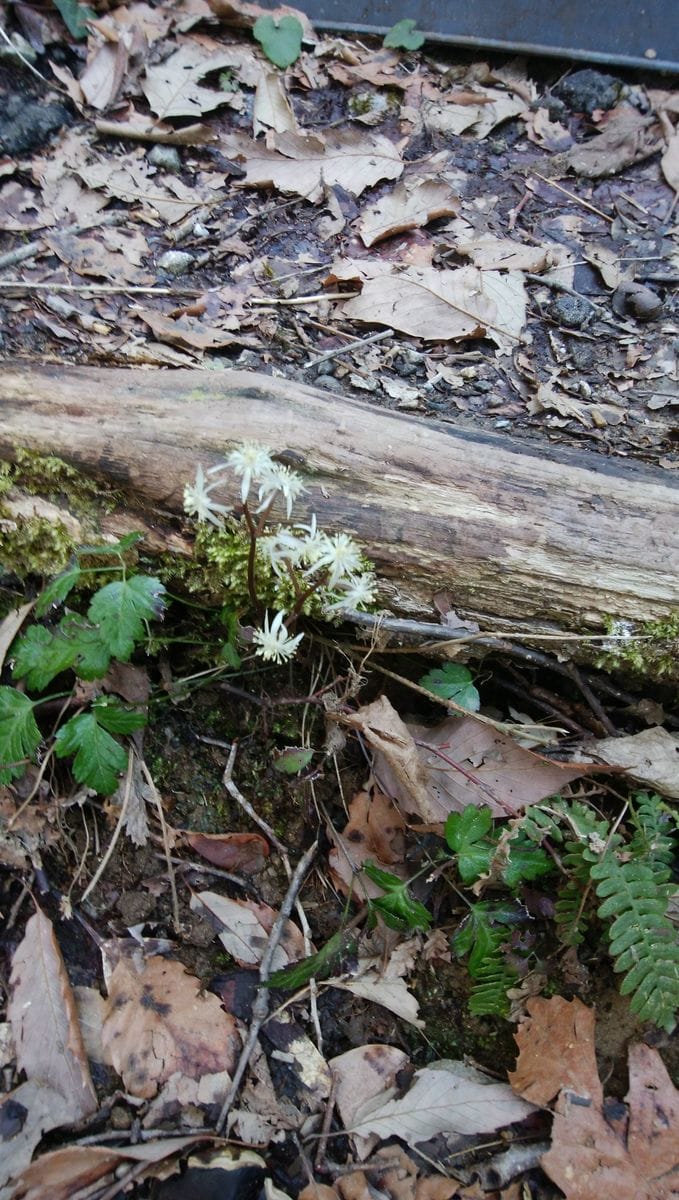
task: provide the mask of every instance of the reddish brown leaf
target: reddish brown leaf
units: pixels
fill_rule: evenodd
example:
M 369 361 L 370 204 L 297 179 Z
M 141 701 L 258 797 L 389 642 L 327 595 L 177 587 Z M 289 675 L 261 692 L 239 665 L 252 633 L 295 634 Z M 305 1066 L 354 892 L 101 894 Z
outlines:
M 269 845 L 260 834 L 232 833 L 210 835 L 189 831 L 178 833 L 193 850 L 206 860 L 225 870 L 233 872 L 239 871 L 249 875 L 261 871 L 265 860 L 269 854 Z
M 595 1016 L 593 1009 L 587 1008 L 578 998 L 569 1001 L 559 995 L 549 999 L 537 998 L 530 1000 L 527 1005 L 528 1016 L 521 1023 L 515 1036 L 519 1051 L 516 1069 L 507 1076 L 515 1091 L 529 1101 L 544 1106 L 554 1099 L 562 1088 L 567 1087 L 577 1091 L 597 1104 L 602 1104 L 602 1091 L 593 1053 Z

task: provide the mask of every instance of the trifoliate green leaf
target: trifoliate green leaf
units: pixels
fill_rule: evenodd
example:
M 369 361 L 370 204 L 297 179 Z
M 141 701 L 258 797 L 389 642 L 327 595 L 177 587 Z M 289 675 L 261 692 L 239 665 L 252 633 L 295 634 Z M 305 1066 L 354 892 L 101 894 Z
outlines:
M 141 575 L 135 575 L 128 579 L 123 579 L 107 584 L 94 595 L 88 610 L 88 617 L 91 623 L 99 627 L 102 639 L 108 644 L 111 655 L 121 661 L 129 661 L 136 643 L 144 639 L 145 632 L 144 621 L 159 617 L 163 609 L 162 597 L 166 589 L 157 578 Z
M 143 727 L 146 723 L 146 717 L 143 713 L 124 707 L 116 697 L 111 696 L 98 699 L 92 706 L 92 711 L 98 723 L 110 733 L 127 734 Z
M 103 795 L 109 795 L 115 791 L 118 784 L 118 777 L 127 766 L 128 753 L 98 722 L 96 712 L 81 713 L 70 719 L 57 733 L 55 739 L 56 754 L 60 757 L 74 756 L 73 773 L 76 779 Z
M 403 19 L 395 24 L 388 32 L 384 38 L 383 45 L 387 48 L 411 50 L 417 50 L 424 44 L 425 36 L 422 32 L 416 29 L 416 21 L 412 19 Z
M 474 881 L 487 871 L 494 852 L 494 844 L 485 836 L 492 830 L 493 820 L 490 808 L 469 805 L 461 812 L 452 812 L 447 817 L 444 829 L 444 834 L 447 844 L 456 857 L 457 870 L 463 883 L 468 884 Z
M 41 736 L 33 712 L 33 704 L 29 698 L 12 687 L 0 686 L 0 784 L 6 784 L 24 774 L 26 767 L 22 760 L 32 759 L 41 741 Z
M 368 861 L 363 866 L 366 875 L 386 892 L 384 896 L 370 901 L 371 907 L 379 912 L 386 925 L 396 930 L 425 929 L 430 926 L 432 919 L 426 907 L 409 894 L 408 883 Z
M 480 706 L 480 697 L 478 691 L 472 682 L 472 675 L 466 667 L 453 663 L 447 663 L 441 668 L 436 668 L 427 673 L 419 680 L 419 684 L 435 695 L 452 701 L 471 712 L 477 712 Z
M 13 649 L 14 662 L 13 675 L 14 679 L 24 679 L 28 690 L 42 692 L 57 675 L 72 666 L 75 655 L 73 644 L 56 632 L 52 632 L 43 626 L 35 625 L 29 627 L 24 635 L 17 640 Z
M 82 571 L 79 566 L 73 566 L 56 576 L 44 590 L 41 594 L 35 606 L 35 614 L 39 617 L 43 616 L 51 606 L 61 604 L 67 597 L 82 575 Z
M 303 34 L 303 27 L 298 19 L 290 15 L 283 15 L 276 24 L 272 16 L 266 15 L 258 18 L 253 28 L 253 35 L 260 44 L 267 58 L 282 70 L 296 61 L 300 54 Z

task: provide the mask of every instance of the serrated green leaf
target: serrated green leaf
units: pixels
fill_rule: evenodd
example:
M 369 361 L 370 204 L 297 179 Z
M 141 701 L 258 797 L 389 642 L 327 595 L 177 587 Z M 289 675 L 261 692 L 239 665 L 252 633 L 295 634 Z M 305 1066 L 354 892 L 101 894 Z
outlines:
M 153 619 L 161 615 L 163 608 L 162 597 L 166 589 L 157 578 L 141 575 L 135 575 L 128 579 L 123 579 L 107 584 L 94 595 L 88 610 L 88 617 L 91 623 L 99 627 L 102 639 L 106 641 L 112 656 L 124 662 L 129 660 L 134 650 L 135 644 L 143 640 L 145 633 L 144 621 Z
M 124 707 L 116 697 L 101 697 L 92 706 L 92 711 L 98 723 L 110 733 L 129 734 L 145 726 L 147 722 L 146 714 Z
M 73 651 L 73 668 L 78 677 L 89 681 L 103 678 L 110 664 L 111 654 L 108 645 L 102 638 L 100 630 L 87 624 L 83 618 L 75 614 L 67 614 L 60 623 L 60 631 L 68 641 Z
M 51 606 L 61 604 L 70 593 L 82 575 L 80 567 L 76 565 L 69 568 L 54 578 L 41 594 L 35 606 L 35 614 L 39 617 L 43 616 Z
M 300 54 L 303 35 L 303 28 L 298 19 L 290 15 L 283 15 L 276 24 L 272 16 L 267 14 L 258 18 L 253 28 L 253 35 L 260 44 L 267 58 L 280 68 L 284 69 L 296 61 Z
M 119 775 L 126 769 L 128 757 L 127 751 L 98 723 L 95 711 L 80 714 L 70 719 L 57 733 L 55 739 L 55 751 L 60 758 L 74 755 L 73 772 L 75 779 L 103 795 L 109 795 L 116 790 Z
M 96 18 L 96 14 L 89 6 L 81 4 L 76 0 L 54 0 L 54 3 L 69 31 L 75 39 L 80 40 L 86 37 L 88 32 L 87 21 Z
M 0 686 L 0 784 L 6 784 L 24 774 L 26 768 L 22 760 L 32 759 L 41 741 L 41 735 L 34 717 L 33 704 L 29 698 L 12 687 Z
M 130 532 L 122 537 L 119 541 L 115 543 L 84 545 L 77 546 L 76 554 L 83 555 L 102 557 L 114 556 L 119 557 L 126 552 L 143 539 L 143 535 L 138 532 Z
M 420 31 L 416 29 L 416 21 L 412 19 L 403 19 L 395 24 L 384 37 L 383 44 L 386 48 L 413 50 L 421 48 L 425 41 L 425 35 Z
M 461 813 L 457 812 L 450 813 L 446 820 L 444 831 L 447 844 L 456 856 L 456 865 L 461 880 L 466 884 L 473 882 L 488 870 L 495 846 L 485 837 L 493 826 L 492 812 L 488 807 L 468 805 Z
M 278 754 L 273 763 L 274 769 L 280 773 L 289 776 L 298 775 L 309 764 L 313 757 L 314 752 L 310 749 L 295 747 L 287 747 Z
M 466 667 L 453 663 L 447 663 L 441 668 L 432 669 L 419 680 L 419 684 L 435 695 L 447 700 L 451 700 L 456 704 L 471 712 L 477 712 L 480 706 L 480 698 L 479 693 L 472 681 L 472 675 Z
M 24 679 L 29 690 L 41 692 L 45 690 L 51 681 L 63 671 L 71 667 L 75 656 L 73 645 L 66 639 L 42 626 L 36 625 L 29 627 L 24 635 L 15 642 L 13 649 L 14 664 L 12 673 L 15 679 Z

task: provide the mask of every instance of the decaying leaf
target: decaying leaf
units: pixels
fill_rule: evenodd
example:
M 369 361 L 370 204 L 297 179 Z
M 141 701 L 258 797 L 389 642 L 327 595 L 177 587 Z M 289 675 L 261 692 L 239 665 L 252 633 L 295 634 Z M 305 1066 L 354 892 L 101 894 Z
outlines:
M 396 179 L 402 174 L 403 164 L 398 148 L 386 137 L 373 133 L 333 130 L 323 134 L 289 132 L 280 134 L 271 131 L 266 137 L 264 144 L 254 142 L 239 134 L 228 134 L 222 142 L 223 152 L 242 160 L 245 171 L 244 185 L 262 188 L 275 188 L 285 194 L 300 195 L 312 202 L 321 200 L 325 188 L 338 184 L 355 196 L 384 179 Z
M 367 248 L 387 237 L 412 229 L 421 227 L 438 218 L 455 214 L 459 211 L 459 198 L 447 182 L 431 178 L 423 180 L 405 180 L 361 213 L 359 228 L 361 239 Z
M 192 897 L 191 906 L 194 911 L 207 910 L 218 926 L 218 936 L 227 950 L 241 966 L 254 966 L 260 963 L 276 918 L 276 912 L 267 905 L 249 901 L 237 901 L 213 892 L 203 891 Z M 272 972 L 305 958 L 307 951 L 302 933 L 292 921 L 288 921 L 273 956 Z
M 330 1060 L 329 1064 L 336 1082 L 336 1105 L 346 1131 L 352 1132 L 357 1112 L 386 1091 L 390 1092 L 395 1087 L 398 1074 L 408 1065 L 408 1055 L 399 1048 L 385 1044 L 366 1044 L 354 1048 Z M 375 1139 L 370 1139 L 363 1148 L 369 1147 Z
M 366 1102 L 354 1115 L 353 1132 L 363 1136 L 375 1133 L 382 1138 L 397 1137 L 413 1147 L 439 1134 L 454 1132 L 460 1134 L 487 1133 L 524 1119 L 535 1111 L 535 1107 L 516 1096 L 508 1084 L 495 1081 L 467 1064 L 450 1060 L 441 1060 L 415 1072 L 409 1088 L 405 1094 L 397 1098 L 393 1087 Z
M 459 99 L 449 102 L 427 103 L 423 105 L 422 115 L 426 127 L 441 134 L 456 135 L 467 132 L 481 141 L 498 125 L 519 115 L 525 107 L 525 101 L 496 88 L 479 88 L 466 95 L 461 103 Z M 475 96 L 476 100 L 472 101 L 470 96 Z
M 177 830 L 175 833 L 178 840 L 185 841 L 189 847 L 207 861 L 228 872 L 241 872 L 247 875 L 257 874 L 262 869 L 269 854 L 269 845 L 261 835 L 254 833 L 205 834 L 198 832 Z
M 199 41 L 187 41 L 180 45 L 176 52 L 159 65 L 146 67 L 145 77 L 142 81 L 142 89 L 152 111 L 163 120 L 172 117 L 198 117 L 222 105 L 241 107 L 242 99 L 238 93 L 204 87 L 200 82 L 208 73 L 241 66 L 242 54 L 237 47 L 226 49 L 213 42 L 208 48 Z
M 138 309 L 135 314 L 148 325 L 158 339 L 184 349 L 205 350 L 227 347 L 236 344 L 248 343 L 248 338 L 238 335 L 238 320 L 224 322 L 234 325 L 234 329 L 219 328 L 205 323 L 199 317 L 183 316 L 174 319 L 152 309 Z
M 186 973 L 181 963 L 155 956 L 136 966 L 134 960 L 124 957 L 118 962 L 109 979 L 107 1008 L 102 1029 L 102 1042 L 129 1092 L 144 1099 L 154 1097 L 159 1089 L 174 1077 L 205 1083 L 213 1075 L 221 1077 L 232 1072 L 240 1049 L 240 1039 L 234 1018 L 225 1012 L 216 996 L 202 992 L 199 981 Z
M 6 654 L 28 615 L 34 606 L 35 601 L 30 601 L 9 612 L 0 623 L 0 670 L 4 664 Z
M 660 726 L 654 726 L 633 735 L 599 740 L 588 744 L 587 750 L 609 765 L 624 768 L 636 780 L 659 791 L 670 798 L 679 799 L 679 737 Z
M 16 1047 L 18 1068 L 26 1072 L 28 1079 L 44 1084 L 62 1097 L 60 1123 L 65 1124 L 83 1119 L 96 1111 L 97 1103 L 78 1020 L 74 998 L 51 922 L 41 911 L 37 910 L 27 923 L 24 937 L 14 955 L 11 974 L 11 995 L 8 1012 Z
M 197 1134 L 192 1136 L 149 1141 L 141 1145 L 116 1147 L 96 1146 L 70 1146 L 46 1153 L 25 1169 L 15 1182 L 11 1200 L 69 1200 L 86 1189 L 90 1189 L 109 1175 L 114 1179 L 116 1170 L 122 1165 L 148 1164 L 149 1174 L 155 1175 L 154 1165 L 181 1155 L 198 1142 L 207 1141 L 205 1135 Z M 146 1176 L 142 1170 L 134 1177 L 139 1181 Z
M 358 321 L 387 326 L 426 340 L 454 340 L 489 336 L 506 352 L 516 347 L 525 324 L 526 298 L 522 274 L 515 272 L 480 271 L 473 267 L 446 270 L 410 267 L 399 270 L 393 263 L 369 260 L 343 260 L 334 264 L 325 282 L 333 285 L 340 281 L 353 282 L 362 287 L 361 294 L 341 303 L 337 308 L 342 316 Z
M 548 1000 L 538 999 L 528 1002 L 529 1015 L 517 1035 L 520 1053 L 512 1083 L 523 1093 L 548 1100 L 560 1083 L 552 1133 L 552 1145 L 541 1161 L 543 1168 L 569 1200 L 675 1200 L 679 1193 L 679 1091 L 674 1087 L 658 1052 L 643 1043 L 629 1047 L 629 1086 L 626 1098 L 628 1114 L 617 1112 L 614 1122 L 607 1118 L 602 1086 L 598 1075 L 594 1045 L 594 1013 L 576 999 L 569 1004 L 558 996 Z
M 382 1006 L 417 1028 L 424 1029 L 425 1023 L 419 1017 L 419 1005 L 417 999 L 408 989 L 403 976 L 404 968 L 397 956 L 392 955 L 386 965 L 380 959 L 372 958 L 359 958 L 354 978 L 341 980 L 333 979 L 329 980 L 329 986 L 350 992 L 356 996 Z
M 563 247 L 529 245 L 510 238 L 500 238 L 487 233 L 477 233 L 468 222 L 458 218 L 447 230 L 453 234 L 452 243 L 456 251 L 461 255 L 470 259 L 473 265 L 482 270 L 525 271 L 540 273 L 567 261 L 568 255 Z
M 636 109 L 628 105 L 622 105 L 612 111 L 602 132 L 585 142 L 575 145 L 561 157 L 564 164 L 578 175 L 588 178 L 599 178 L 616 174 L 628 166 L 651 156 L 661 147 L 660 128 L 653 116 L 644 116 Z
M 255 137 L 267 129 L 272 129 L 279 133 L 290 131 L 297 132 L 297 124 L 283 77 L 280 72 L 262 71 L 256 87 L 253 110 L 253 133 Z
M 331 830 L 330 835 L 335 844 L 328 857 L 330 868 L 338 885 L 345 894 L 349 894 L 356 887 L 356 874 L 366 860 L 371 860 L 397 874 L 403 858 L 405 821 L 391 799 L 378 792 L 360 792 L 355 795 L 349 805 L 349 819 L 342 833 Z M 382 889 L 363 876 L 360 887 L 360 895 L 372 898 L 382 895 Z M 404 869 L 403 878 L 407 875 Z

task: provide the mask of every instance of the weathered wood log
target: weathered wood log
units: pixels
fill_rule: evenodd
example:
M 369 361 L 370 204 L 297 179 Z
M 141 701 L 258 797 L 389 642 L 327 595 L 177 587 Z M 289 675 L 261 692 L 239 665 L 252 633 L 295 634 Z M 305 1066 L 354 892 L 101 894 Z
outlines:
M 673 474 L 625 460 L 526 442 L 390 412 L 282 379 L 232 371 L 105 369 L 13 364 L 4 367 L 0 384 L 0 455 L 10 460 L 19 448 L 57 455 L 88 475 L 131 494 L 152 525 L 157 513 L 181 513 L 183 484 L 194 478 L 196 465 L 212 466 L 236 443 L 251 438 L 287 455 L 307 477 L 309 490 L 298 512 L 315 510 L 324 529 L 349 531 L 364 543 L 386 585 L 387 601 L 396 613 L 433 616 L 432 595 L 445 588 L 457 610 L 499 629 L 508 622 L 526 630 L 553 627 L 577 632 L 600 631 L 606 616 L 637 621 L 663 618 L 679 609 L 679 485 Z M 235 489 L 219 500 L 237 502 Z

